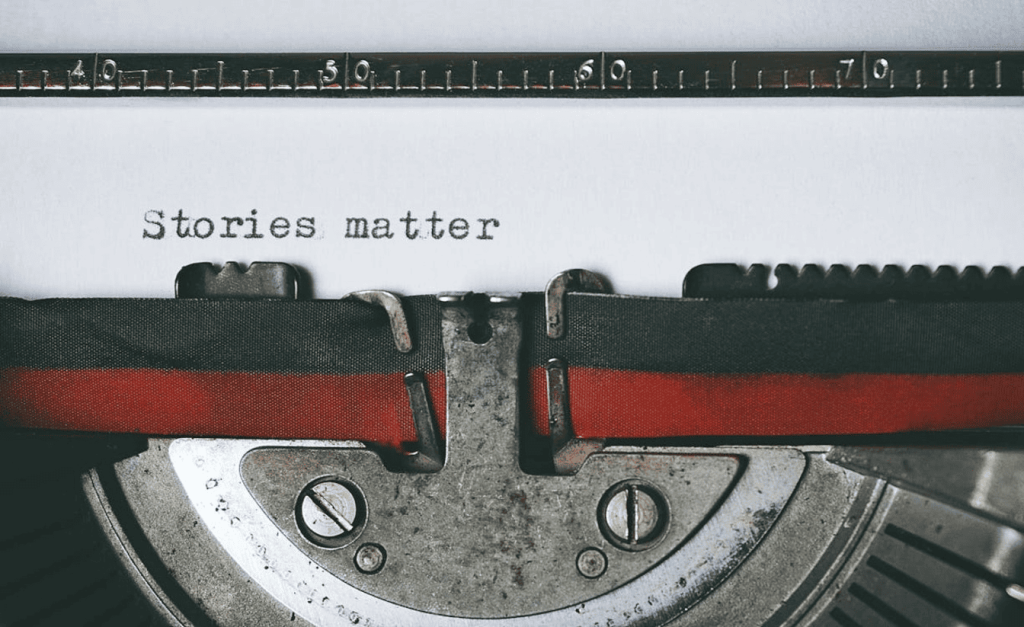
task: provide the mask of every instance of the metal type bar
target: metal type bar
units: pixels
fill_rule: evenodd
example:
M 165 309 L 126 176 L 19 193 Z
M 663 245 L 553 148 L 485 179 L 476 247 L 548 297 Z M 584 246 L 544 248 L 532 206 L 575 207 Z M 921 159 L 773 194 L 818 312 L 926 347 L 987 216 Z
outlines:
M 559 339 L 565 336 L 567 325 L 565 307 L 565 296 L 571 291 L 607 292 L 611 291 L 607 281 L 597 274 L 583 269 L 573 269 L 562 272 L 551 279 L 548 283 L 545 290 L 545 313 L 547 328 L 547 336 L 552 339 Z
M 805 97 L 982 96 L 1024 95 L 1024 51 L 646 52 L 640 53 L 590 52 L 544 53 L 408 53 L 166 54 L 152 53 L 0 54 L 0 96 L 19 97 L 203 96 L 208 97 L 545 97 L 599 98 L 644 97 Z
M 404 377 L 405 386 L 409 397 L 417 439 L 418 446 L 416 451 L 404 457 L 402 461 L 406 469 L 415 472 L 436 472 L 444 466 L 445 457 L 441 443 L 438 425 L 430 406 L 430 399 L 427 389 L 427 381 L 421 373 L 407 373 Z
M 393 293 L 382 290 L 365 290 L 350 293 L 344 296 L 343 299 L 352 299 L 383 307 L 388 315 L 396 348 L 399 352 L 408 353 L 413 350 L 413 344 L 407 320 L 400 297 Z

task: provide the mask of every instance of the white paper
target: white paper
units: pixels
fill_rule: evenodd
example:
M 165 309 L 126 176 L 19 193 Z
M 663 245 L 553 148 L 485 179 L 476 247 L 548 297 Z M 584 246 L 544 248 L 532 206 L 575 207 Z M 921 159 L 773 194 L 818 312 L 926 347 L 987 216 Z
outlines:
M 1024 99 L 1014 98 L 865 100 L 485 101 L 135 100 L 73 101 L 0 99 L 0 293 L 18 296 L 171 296 L 176 270 L 192 261 L 287 261 L 311 273 L 316 297 L 333 298 L 356 289 L 382 288 L 408 294 L 455 290 L 539 291 L 554 273 L 576 266 L 605 273 L 620 293 L 678 296 L 686 269 L 703 262 L 1023 265 L 1018 241 L 1024 225 Z M 180 3 L 159 10 L 132 3 L 41 3 L 0 5 L 0 40 L 8 51 L 594 50 L 1012 48 L 1024 43 L 1024 10 L 1018 2 L 994 2 L 978 7 L 931 3 L 784 3 L 771 9 L 747 3 L 521 3 L 508 7 L 479 3 Z M 348 218 L 389 219 L 393 238 L 346 238 Z M 223 238 L 225 217 L 251 218 L 254 209 L 262 238 Z M 176 237 L 177 211 L 191 219 L 208 218 L 215 229 L 208 239 Z M 400 217 L 415 217 L 422 236 L 435 211 L 446 236 L 407 239 Z M 315 218 L 315 238 L 295 237 L 299 217 Z M 452 218 L 466 219 L 467 237 L 454 241 L 449 233 Z M 288 235 L 277 239 L 268 230 L 275 217 L 289 221 Z M 156 231 L 157 212 L 163 213 L 164 238 L 144 238 Z M 489 239 L 479 239 L 481 220 L 493 220 Z

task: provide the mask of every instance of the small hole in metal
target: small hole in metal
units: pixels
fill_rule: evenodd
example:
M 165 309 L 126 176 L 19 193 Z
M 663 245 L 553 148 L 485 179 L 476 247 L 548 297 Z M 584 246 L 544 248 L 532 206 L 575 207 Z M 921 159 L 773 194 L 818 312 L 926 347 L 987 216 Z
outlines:
M 493 330 L 491 326 L 488 322 L 474 322 L 468 326 L 468 336 L 474 343 L 481 344 L 487 343 L 491 338 L 493 334 Z

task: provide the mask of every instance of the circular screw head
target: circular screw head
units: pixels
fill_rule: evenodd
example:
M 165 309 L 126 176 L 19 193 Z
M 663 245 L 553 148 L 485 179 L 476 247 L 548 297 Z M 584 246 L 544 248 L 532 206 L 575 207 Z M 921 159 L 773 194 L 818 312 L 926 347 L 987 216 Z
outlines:
M 308 539 L 317 544 L 328 547 L 337 547 L 355 537 L 361 528 L 365 515 L 365 506 L 361 493 L 354 486 L 338 481 L 328 480 L 314 483 L 306 487 L 300 494 L 297 510 L 297 515 L 300 527 Z
M 607 539 L 619 548 L 635 551 L 652 547 L 662 536 L 667 527 L 668 511 L 667 505 L 663 497 L 653 486 L 637 481 L 626 481 L 612 487 L 601 500 L 598 513 L 599 524 Z
M 592 579 L 600 577 L 605 571 L 607 567 L 607 559 L 604 553 L 599 549 L 590 547 L 581 551 L 577 557 L 577 568 L 581 575 L 587 578 Z
M 354 556 L 354 562 L 357 569 L 362 572 L 368 574 L 373 574 L 379 572 L 384 566 L 386 559 L 386 551 L 379 545 L 371 543 L 367 543 L 359 547 Z

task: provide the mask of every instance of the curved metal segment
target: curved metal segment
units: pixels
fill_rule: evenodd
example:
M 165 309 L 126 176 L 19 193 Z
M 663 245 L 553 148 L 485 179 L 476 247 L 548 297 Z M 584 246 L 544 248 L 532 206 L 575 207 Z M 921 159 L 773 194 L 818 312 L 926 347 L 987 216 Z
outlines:
M 175 471 L 206 527 L 252 580 L 291 610 L 314 625 L 335 625 L 339 616 L 368 625 L 420 625 L 426 627 L 467 627 L 479 623 L 479 619 L 439 615 L 398 605 L 358 589 L 313 562 L 275 526 L 245 486 L 240 470 L 243 457 L 254 449 L 270 446 L 324 448 L 328 442 L 180 439 L 171 444 L 170 455 Z M 699 530 L 660 564 L 621 587 L 581 603 L 550 612 L 488 620 L 493 627 L 545 626 L 556 627 L 601 624 L 648 626 L 661 625 L 684 612 L 723 581 L 750 554 L 777 519 L 801 478 L 806 463 L 801 452 L 789 449 L 740 448 L 715 452 L 742 456 L 746 463 L 730 494 Z M 361 448 L 355 443 L 338 443 L 336 448 Z M 208 478 L 216 475 L 223 479 L 211 488 Z M 625 619 L 623 608 L 633 608 Z
M 364 290 L 347 294 L 342 299 L 353 299 L 383 307 L 387 313 L 396 347 L 399 352 L 405 353 L 412 352 L 413 344 L 409 328 L 400 297 L 394 293 L 382 290 Z
M 596 292 L 607 293 L 612 291 L 606 280 L 596 273 L 583 269 L 571 269 L 558 274 L 549 281 L 545 290 L 545 310 L 547 325 L 547 336 L 552 339 L 559 339 L 565 336 L 566 329 L 565 296 L 569 291 L 580 292 Z

